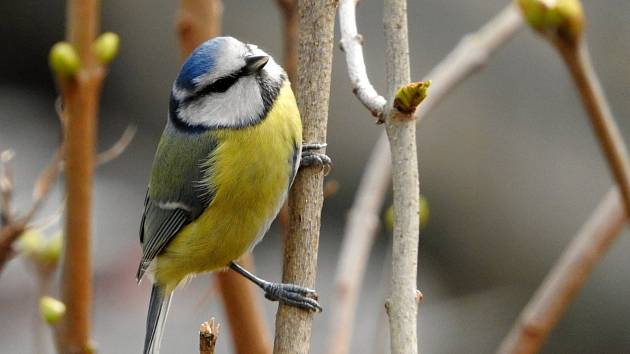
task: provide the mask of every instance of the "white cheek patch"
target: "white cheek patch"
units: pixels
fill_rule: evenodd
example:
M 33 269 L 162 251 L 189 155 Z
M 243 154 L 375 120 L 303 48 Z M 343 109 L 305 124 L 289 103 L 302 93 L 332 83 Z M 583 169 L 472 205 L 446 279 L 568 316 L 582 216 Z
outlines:
M 261 115 L 264 111 L 264 105 L 261 97 L 260 88 L 254 77 L 243 77 L 236 82 L 229 90 L 223 93 L 213 93 L 209 95 L 198 99 L 186 105 L 181 106 L 178 110 L 178 117 L 184 122 L 192 126 L 200 125 L 208 128 L 221 127 L 241 127 L 253 124 L 259 120 Z

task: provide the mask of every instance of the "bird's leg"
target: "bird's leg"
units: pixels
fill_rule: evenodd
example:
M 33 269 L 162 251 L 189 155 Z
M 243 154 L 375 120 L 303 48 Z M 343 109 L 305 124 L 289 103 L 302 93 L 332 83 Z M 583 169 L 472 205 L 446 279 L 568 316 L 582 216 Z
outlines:
M 327 155 L 313 151 L 325 148 L 328 145 L 326 144 L 311 143 L 313 144 L 304 144 L 302 147 L 302 151 L 300 163 L 300 167 L 318 166 L 324 170 L 324 175 L 328 174 L 332 168 L 332 163 L 331 159 Z
M 315 312 L 321 312 L 322 308 L 317 301 L 318 295 L 314 290 L 292 284 L 277 283 L 269 282 L 256 276 L 239 265 L 234 262 L 230 262 L 229 267 L 246 278 L 251 281 L 263 290 L 266 298 L 272 301 L 278 301 L 282 303 Z

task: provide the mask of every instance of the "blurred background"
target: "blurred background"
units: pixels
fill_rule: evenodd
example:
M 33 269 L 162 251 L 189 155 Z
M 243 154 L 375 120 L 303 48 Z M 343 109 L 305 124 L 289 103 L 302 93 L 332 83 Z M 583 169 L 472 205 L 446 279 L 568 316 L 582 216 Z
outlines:
M 525 28 L 493 56 L 484 70 L 464 82 L 418 128 L 421 189 L 431 205 L 431 220 L 421 234 L 419 287 L 425 296 L 420 306 L 419 342 L 423 353 L 492 353 L 551 266 L 612 183 L 572 82 L 553 48 Z M 95 274 L 94 334 L 100 353 L 140 353 L 149 291 L 147 281 L 137 287 L 134 277 L 139 256 L 138 227 L 153 153 L 165 122 L 170 85 L 179 68 L 179 53 L 173 28 L 177 2 L 161 0 L 103 1 L 102 30 L 118 32 L 122 40 L 121 50 L 105 82 L 100 119 L 99 145 L 103 149 L 114 143 L 128 124 L 136 124 L 140 130 L 124 155 L 98 169 L 95 188 L 94 243 Z M 64 37 L 64 1 L 0 1 L 0 43 L 4 43 L 0 63 L 0 149 L 14 148 L 18 207 L 28 206 L 33 182 L 57 146 L 59 135 L 54 107 L 55 89 L 46 63 L 50 46 Z M 330 308 L 332 285 L 345 218 L 369 152 L 382 129 L 352 95 L 341 51 L 335 49 L 328 141 L 335 168 L 328 178 L 337 180 L 341 187 L 324 205 L 317 286 L 324 308 Z M 545 346 L 544 353 L 627 353 L 630 346 L 630 283 L 628 279 L 630 239 L 625 231 L 588 281 Z M 508 3 L 500 0 L 451 1 L 425 0 L 408 2 L 413 79 L 419 79 L 444 57 L 465 33 L 476 30 Z M 594 62 L 626 140 L 630 140 L 630 1 L 609 0 L 584 3 L 588 21 L 587 36 Z M 202 276 L 176 292 L 162 348 L 164 353 L 196 352 L 198 324 L 214 315 L 223 326 L 217 353 L 229 353 L 230 342 L 225 316 L 209 276 Z M 36 307 L 35 278 L 20 258 L 10 263 L 0 279 L 0 353 L 32 353 L 31 328 Z M 275 1 L 225 1 L 223 32 L 259 45 L 282 61 L 283 22 Z M 352 353 L 371 353 L 379 340 L 386 340 L 386 332 L 382 332 L 384 290 L 381 278 L 389 244 L 389 232 L 384 229 L 375 245 L 360 301 Z M 371 79 L 380 93 L 385 91 L 381 1 L 363 0 L 358 9 L 359 31 L 366 37 L 365 55 Z M 254 252 L 259 275 L 271 280 L 280 280 L 281 262 L 279 229 L 275 225 Z M 312 353 L 321 353 L 326 342 L 329 311 L 315 317 Z M 59 207 L 63 185 L 59 184 L 40 216 L 47 216 Z M 276 304 L 265 301 L 260 294 L 269 328 L 273 329 Z

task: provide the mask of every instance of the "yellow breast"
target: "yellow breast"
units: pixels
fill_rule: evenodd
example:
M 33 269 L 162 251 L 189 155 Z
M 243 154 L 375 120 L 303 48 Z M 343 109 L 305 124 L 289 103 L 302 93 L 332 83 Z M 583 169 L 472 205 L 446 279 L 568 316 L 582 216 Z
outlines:
M 299 114 L 289 83 L 285 82 L 272 108 L 265 119 L 253 126 L 240 129 L 224 129 L 214 132 L 218 145 L 210 157 L 212 169 L 208 171 L 208 182 L 215 191 L 214 198 L 206 210 L 193 222 L 184 227 L 172 240 L 161 255 L 157 257 L 155 265 L 155 278 L 161 283 L 173 288 L 189 274 L 211 271 L 227 266 L 230 261 L 237 259 L 253 246 L 262 237 L 277 214 L 287 194 L 293 170 L 292 162 L 297 148 L 299 153 L 302 136 Z

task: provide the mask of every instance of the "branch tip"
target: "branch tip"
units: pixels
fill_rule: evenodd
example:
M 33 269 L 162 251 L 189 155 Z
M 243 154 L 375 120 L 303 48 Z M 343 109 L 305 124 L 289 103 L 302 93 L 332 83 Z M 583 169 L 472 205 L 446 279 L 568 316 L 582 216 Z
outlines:
M 584 26 L 584 15 L 582 6 L 579 0 L 516 0 L 524 18 L 529 25 L 535 30 L 548 39 L 572 46 L 578 43 L 581 39 Z
M 199 336 L 199 350 L 200 354 L 213 354 L 218 337 L 219 333 L 219 329 L 220 325 L 216 322 L 214 318 L 211 318 L 210 321 L 205 322 L 200 325 Z

